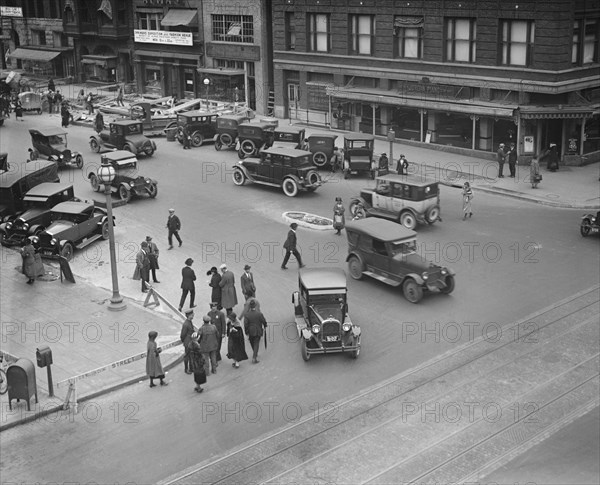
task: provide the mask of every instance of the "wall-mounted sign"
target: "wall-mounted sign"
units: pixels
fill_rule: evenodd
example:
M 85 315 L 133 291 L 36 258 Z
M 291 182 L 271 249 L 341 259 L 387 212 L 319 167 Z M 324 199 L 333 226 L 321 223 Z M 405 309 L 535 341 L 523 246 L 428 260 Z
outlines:
M 1 16 L 14 17 L 21 17 L 23 16 L 21 7 L 13 7 L 1 6 L 0 9 L 0 14 Z
M 134 42 L 151 43 L 172 45 L 193 46 L 193 34 L 186 32 L 158 31 L 159 30 L 140 30 L 134 29 Z
M 523 152 L 526 153 L 533 153 L 535 148 L 534 147 L 534 140 L 535 142 L 534 136 L 524 136 L 523 139 Z

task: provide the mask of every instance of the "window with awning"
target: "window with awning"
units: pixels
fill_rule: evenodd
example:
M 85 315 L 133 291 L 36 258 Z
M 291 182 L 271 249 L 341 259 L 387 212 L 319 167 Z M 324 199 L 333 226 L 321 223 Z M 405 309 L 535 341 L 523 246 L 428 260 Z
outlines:
M 193 26 L 197 25 L 197 10 L 193 9 L 170 9 L 165 16 L 161 21 L 161 26 L 166 27 L 170 27 L 185 26 L 183 27 Z

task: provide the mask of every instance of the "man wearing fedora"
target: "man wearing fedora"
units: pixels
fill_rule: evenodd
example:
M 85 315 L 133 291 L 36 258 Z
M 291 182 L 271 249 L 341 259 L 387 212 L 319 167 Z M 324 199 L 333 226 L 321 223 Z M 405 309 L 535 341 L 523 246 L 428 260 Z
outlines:
M 223 312 L 218 308 L 219 304 L 214 301 L 210 303 L 210 310 L 207 315 L 210 317 L 212 323 L 217 329 L 219 335 L 218 342 L 217 357 L 217 362 L 221 360 L 220 349 L 221 351 L 222 341 L 226 334 L 227 330 L 227 325 L 225 316 Z
M 180 339 L 183 344 L 184 350 L 184 369 L 186 374 L 191 374 L 192 372 L 190 368 L 190 345 L 192 341 L 192 336 L 195 332 L 194 326 L 192 322 L 194 315 L 194 311 L 190 308 L 184 312 L 186 319 L 182 325 L 180 336 Z
M 305 266 L 302 262 L 301 256 L 297 250 L 297 243 L 296 230 L 298 227 L 298 223 L 292 223 L 288 232 L 287 238 L 283 245 L 286 250 L 286 253 L 282 264 L 280 269 L 287 269 L 286 265 L 288 262 L 291 254 L 293 253 L 295 257 L 298 262 L 300 268 L 303 268 Z
M 151 236 L 146 236 L 146 241 L 148 245 L 148 255 L 150 263 L 150 270 L 152 274 L 153 282 L 156 283 L 161 283 L 157 279 L 156 274 L 156 270 L 159 269 L 158 259 L 159 255 L 159 250 L 157 245 L 153 241 Z
M 226 310 L 227 315 L 229 315 L 233 309 L 234 306 L 238 303 L 236 290 L 235 287 L 235 278 L 233 273 L 227 269 L 227 264 L 221 264 L 220 267 L 222 274 L 221 280 L 219 284 L 221 288 L 221 304 Z
M 505 145 L 504 143 L 500 143 L 497 151 L 498 171 L 498 178 L 504 178 L 503 173 L 504 164 L 506 159 Z
M 195 273 L 191 267 L 194 262 L 192 258 L 186 259 L 184 268 L 182 270 L 182 282 L 181 284 L 182 294 L 179 305 L 179 311 L 181 311 L 187 297 L 188 293 L 190 294 L 190 308 L 195 308 L 195 283 L 196 277 Z
M 253 275 L 250 271 L 251 266 L 247 264 L 244 267 L 244 272 L 241 277 L 241 283 L 242 293 L 247 301 L 250 297 L 255 297 L 256 290 L 254 282 Z
M 181 224 L 180 220 L 176 214 L 175 216 L 175 211 L 172 207 L 169 211 L 169 214 L 166 226 L 168 230 L 168 241 L 169 245 L 168 250 L 173 249 L 172 239 L 174 235 L 179 243 L 180 248 L 182 245 L 182 240 L 180 237 L 178 232 L 181 228 Z
M 258 357 L 258 353 L 261 339 L 267 326 L 266 320 L 263 314 L 256 307 L 256 300 L 251 300 L 249 305 L 250 307 L 244 318 L 244 328 L 245 332 L 248 337 L 253 350 L 253 354 L 252 363 L 259 363 Z M 265 341 L 265 347 L 266 345 L 266 339 Z
M 133 279 L 137 280 L 141 280 L 141 288 L 142 292 L 148 292 L 147 285 L 149 281 L 150 262 L 148 252 L 148 244 L 145 240 L 141 244 L 140 250 L 136 256 L 136 267 L 134 271 Z

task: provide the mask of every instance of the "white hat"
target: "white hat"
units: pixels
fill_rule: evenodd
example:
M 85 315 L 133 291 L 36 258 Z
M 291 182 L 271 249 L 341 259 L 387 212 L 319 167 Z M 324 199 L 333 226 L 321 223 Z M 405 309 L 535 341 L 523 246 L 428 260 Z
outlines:
M 227 267 L 228 266 L 224 263 L 220 265 L 220 269 L 223 270 L 221 269 L 226 269 Z

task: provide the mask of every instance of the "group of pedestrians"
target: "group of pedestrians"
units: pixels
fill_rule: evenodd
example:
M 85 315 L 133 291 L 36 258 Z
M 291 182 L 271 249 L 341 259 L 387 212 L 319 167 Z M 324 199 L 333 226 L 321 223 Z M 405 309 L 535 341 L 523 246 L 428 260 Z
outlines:
M 533 189 L 537 188 L 542 179 L 540 171 L 540 161 L 545 162 L 547 171 L 556 172 L 559 168 L 559 155 L 556 143 L 550 143 L 547 149 L 543 151 L 539 158 L 534 156 L 531 160 L 530 165 L 530 182 Z M 515 144 L 511 142 L 508 149 L 503 142 L 499 144 L 497 152 L 498 172 L 498 178 L 505 178 L 503 173 L 505 163 L 508 163 L 510 173 L 509 177 L 514 178 L 516 173 L 516 166 L 518 162 L 517 150 Z

